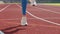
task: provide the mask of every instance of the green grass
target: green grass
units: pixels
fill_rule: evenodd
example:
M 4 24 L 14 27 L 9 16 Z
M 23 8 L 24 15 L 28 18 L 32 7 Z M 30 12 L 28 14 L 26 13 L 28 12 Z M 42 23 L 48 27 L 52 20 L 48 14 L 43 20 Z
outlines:
M 44 3 L 47 5 L 59 6 L 60 6 L 60 3 Z

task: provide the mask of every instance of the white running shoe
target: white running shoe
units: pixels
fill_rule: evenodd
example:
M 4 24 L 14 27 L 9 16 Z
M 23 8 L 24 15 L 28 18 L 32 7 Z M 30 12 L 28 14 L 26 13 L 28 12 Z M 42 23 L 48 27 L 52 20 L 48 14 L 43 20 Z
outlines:
M 0 34 L 4 34 L 1 30 L 0 33 Z
M 37 4 L 35 0 L 32 0 L 31 5 L 33 6 L 37 6 Z
M 23 16 L 21 22 L 22 27 L 23 26 L 27 26 L 28 25 L 26 16 Z

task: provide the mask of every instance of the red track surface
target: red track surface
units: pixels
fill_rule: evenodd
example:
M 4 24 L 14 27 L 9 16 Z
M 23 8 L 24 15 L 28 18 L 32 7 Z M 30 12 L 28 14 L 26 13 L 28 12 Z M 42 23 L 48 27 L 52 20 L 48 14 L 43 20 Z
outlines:
M 0 13 L 0 30 L 1 30 L 6 34 L 60 34 L 60 26 L 46 22 L 42 20 L 38 19 L 37 19 L 33 17 L 27 13 L 27 17 L 28 23 L 30 25 L 26 26 L 20 26 L 20 23 L 22 15 L 21 7 L 17 6 L 19 4 L 15 5 L 17 4 L 10 4 L 11 5 L 10 6 L 1 12 Z M 60 14 L 56 13 L 51 12 L 46 10 L 42 10 L 38 8 L 42 8 L 54 11 L 55 12 L 59 12 L 60 13 L 60 9 L 59 11 L 60 7 L 55 6 L 43 5 L 39 5 L 35 7 L 31 6 L 29 6 L 27 7 L 27 11 L 28 11 L 34 15 L 41 18 L 51 21 L 55 23 L 59 23 L 60 25 Z M 0 10 L 6 6 L 9 5 L 9 4 L 4 4 L 0 5 Z M 36 9 L 36 7 L 37 7 L 37 8 Z
M 5 4 L 0 4 L 0 9 L 1 9 L 8 5 L 9 4 L 3 5 Z

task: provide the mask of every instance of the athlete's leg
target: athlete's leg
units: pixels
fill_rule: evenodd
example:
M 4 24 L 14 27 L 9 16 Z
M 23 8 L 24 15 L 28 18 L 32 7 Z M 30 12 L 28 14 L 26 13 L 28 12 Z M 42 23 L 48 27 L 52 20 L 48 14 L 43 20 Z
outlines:
M 31 4 L 31 5 L 36 6 L 37 6 L 36 0 L 29 0 Z
M 27 1 L 28 0 L 22 0 L 22 11 L 23 17 L 22 15 L 21 25 L 27 25 L 26 13 Z
M 33 5 L 33 0 L 29 0 L 30 4 Z
M 37 6 L 36 0 L 33 0 L 33 6 Z

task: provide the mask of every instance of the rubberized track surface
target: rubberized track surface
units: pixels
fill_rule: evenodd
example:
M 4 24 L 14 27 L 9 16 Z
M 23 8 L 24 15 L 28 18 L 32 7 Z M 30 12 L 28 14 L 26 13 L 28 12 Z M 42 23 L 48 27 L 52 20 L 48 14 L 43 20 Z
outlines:
M 0 4 L 0 30 L 1 30 L 6 34 L 60 34 L 60 7 L 56 6 L 45 5 L 41 5 L 35 6 L 34 7 L 29 5 L 27 7 L 27 16 L 26 14 L 28 22 L 29 25 L 27 26 L 20 26 L 21 17 L 22 17 L 21 5 L 17 4 Z

